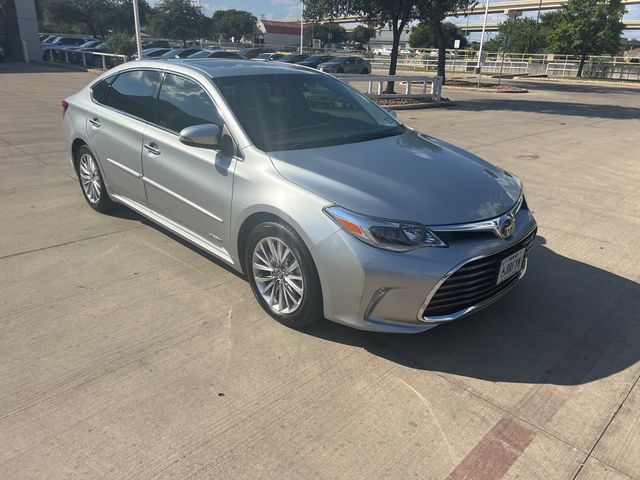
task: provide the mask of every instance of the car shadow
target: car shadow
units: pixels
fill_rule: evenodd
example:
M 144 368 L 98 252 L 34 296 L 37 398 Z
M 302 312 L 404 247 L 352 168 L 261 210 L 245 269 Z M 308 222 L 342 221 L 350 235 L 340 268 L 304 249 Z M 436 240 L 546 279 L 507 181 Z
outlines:
M 476 314 L 416 335 L 388 334 L 357 331 L 328 321 L 308 327 L 304 333 L 330 341 L 361 347 L 373 354 L 412 368 L 476 378 L 494 382 L 547 383 L 562 385 L 579 385 L 617 373 L 636 363 L 640 358 L 637 340 L 640 336 L 640 284 L 590 265 L 559 255 L 544 245 L 544 238 L 538 237 L 530 256 L 527 274 L 508 295 L 493 305 Z
M 521 99 L 516 99 L 512 96 L 507 99 L 481 99 L 457 100 L 451 108 L 466 111 L 482 111 L 493 110 L 541 113 L 545 114 L 582 117 L 589 118 L 620 119 L 640 119 L 640 108 L 616 105 L 579 103 L 560 101 L 545 101 Z
M 468 317 L 436 327 L 420 334 L 389 334 L 361 331 L 329 321 L 320 322 L 301 329 L 301 333 L 329 341 L 363 348 L 372 354 L 396 363 L 413 368 L 469 377 L 495 382 L 544 383 L 563 385 L 580 385 L 615 374 L 635 364 L 640 358 L 640 284 L 588 264 L 565 257 L 548 248 L 543 237 L 538 236 L 529 257 L 527 273 L 510 293 L 488 308 Z M 246 278 L 219 259 L 133 211 L 123 207 L 108 213 L 115 217 L 140 222 L 167 235 L 187 248 L 241 278 Z

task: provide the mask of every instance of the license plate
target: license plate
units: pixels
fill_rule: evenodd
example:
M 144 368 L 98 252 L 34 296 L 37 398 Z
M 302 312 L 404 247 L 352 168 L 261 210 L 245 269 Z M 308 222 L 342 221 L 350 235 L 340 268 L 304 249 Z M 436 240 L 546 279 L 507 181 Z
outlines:
M 501 283 L 515 274 L 520 272 L 522 268 L 525 255 L 525 249 L 522 249 L 517 252 L 503 259 L 501 263 L 497 281 L 497 285 Z

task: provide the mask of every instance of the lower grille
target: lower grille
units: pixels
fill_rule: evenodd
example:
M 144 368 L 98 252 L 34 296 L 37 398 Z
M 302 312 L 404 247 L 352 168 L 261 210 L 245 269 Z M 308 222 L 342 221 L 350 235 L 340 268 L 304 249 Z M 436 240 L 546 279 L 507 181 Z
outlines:
M 469 262 L 461 267 L 445 280 L 430 300 L 424 312 L 424 317 L 450 315 L 483 302 L 495 296 L 508 289 L 519 280 L 520 275 L 516 274 L 497 285 L 497 280 L 502 260 L 525 247 L 525 262 L 536 234 L 536 229 L 522 240 L 506 250 Z

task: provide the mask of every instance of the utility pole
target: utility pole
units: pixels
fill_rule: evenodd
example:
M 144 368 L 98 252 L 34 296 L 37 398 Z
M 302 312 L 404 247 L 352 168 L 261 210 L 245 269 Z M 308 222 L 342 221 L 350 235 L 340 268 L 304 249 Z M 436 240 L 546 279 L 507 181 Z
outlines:
M 487 19 L 490 0 L 486 0 L 484 17 L 483 18 L 482 35 L 481 37 L 479 50 L 478 54 L 477 69 L 480 70 L 481 66 L 481 60 L 483 49 L 483 45 L 485 36 Z
M 134 21 L 135 31 L 137 50 L 137 59 L 140 60 L 142 59 L 142 44 L 140 30 L 139 11 L 138 0 L 132 0 L 133 5 Z
M 298 53 L 302 54 L 303 52 L 303 45 L 304 15 L 304 0 L 301 0 L 300 3 L 300 52 Z

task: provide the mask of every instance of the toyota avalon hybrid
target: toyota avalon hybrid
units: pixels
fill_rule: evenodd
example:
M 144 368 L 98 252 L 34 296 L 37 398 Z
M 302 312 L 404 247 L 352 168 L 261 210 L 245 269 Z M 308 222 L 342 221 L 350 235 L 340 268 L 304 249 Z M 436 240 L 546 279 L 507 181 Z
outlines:
M 82 90 L 62 101 L 65 134 L 72 164 L 87 204 L 102 213 L 121 203 L 199 247 L 245 275 L 259 304 L 275 319 L 290 327 L 299 327 L 324 318 L 361 329 L 391 332 L 420 332 L 479 310 L 501 297 L 517 283 L 525 271 L 536 228 L 518 177 L 446 142 L 407 127 L 362 94 L 326 73 L 280 62 L 248 62 L 240 60 L 197 59 L 160 61 L 146 60 L 127 63 L 107 71 Z

